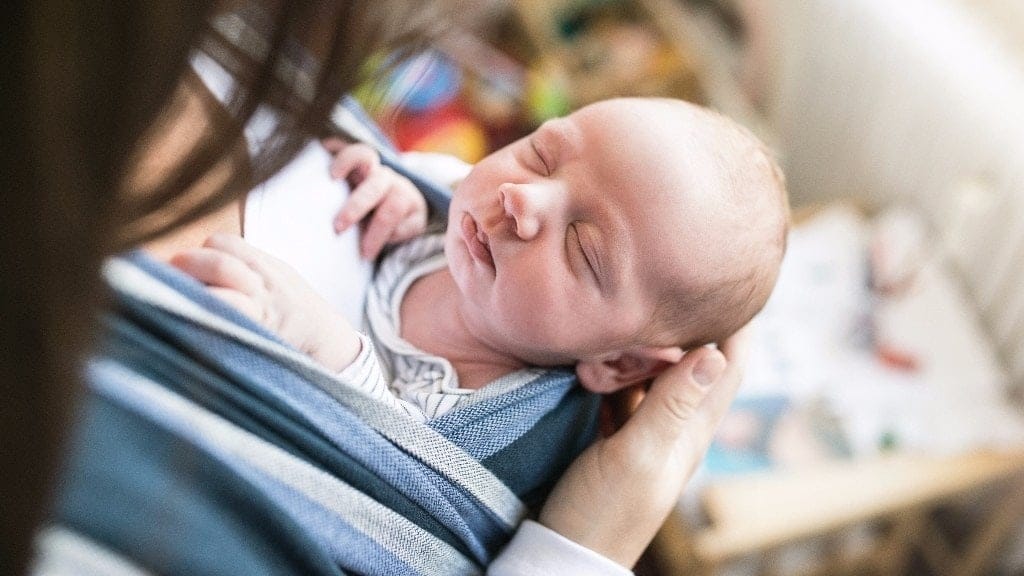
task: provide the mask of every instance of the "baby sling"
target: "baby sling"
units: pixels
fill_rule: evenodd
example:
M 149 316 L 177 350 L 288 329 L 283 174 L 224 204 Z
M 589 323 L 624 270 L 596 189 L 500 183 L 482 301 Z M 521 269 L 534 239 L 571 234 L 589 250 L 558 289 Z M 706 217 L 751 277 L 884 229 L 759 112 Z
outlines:
M 523 386 L 504 386 L 499 382 L 482 390 L 482 400 L 427 423 L 417 423 L 348 386 L 209 293 L 199 283 L 137 252 L 108 262 L 104 272 L 114 298 L 103 316 L 102 348 L 86 369 L 88 384 L 51 524 L 40 536 L 41 560 L 74 562 L 77 571 L 136 573 L 341 574 L 470 574 L 481 573 L 526 516 L 536 510 L 563 471 L 594 437 L 598 399 L 577 386 L 572 370 L 547 371 Z M 413 178 L 438 213 L 446 212 L 448 193 L 404 169 L 390 149 L 382 152 L 383 162 Z M 347 98 L 342 113 L 373 128 L 356 104 Z

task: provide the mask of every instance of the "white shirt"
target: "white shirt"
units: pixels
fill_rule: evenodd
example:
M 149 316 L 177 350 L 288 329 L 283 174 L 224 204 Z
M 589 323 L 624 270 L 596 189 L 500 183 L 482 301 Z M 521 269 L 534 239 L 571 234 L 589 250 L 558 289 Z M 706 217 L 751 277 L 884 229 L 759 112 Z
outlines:
M 296 158 L 273 177 L 252 190 L 246 200 L 242 233 L 249 243 L 289 264 L 324 298 L 354 326 L 362 326 L 366 294 L 372 275 L 372 263 L 362 259 L 359 253 L 358 227 L 354 226 L 339 235 L 334 232 L 333 220 L 350 192 L 345 181 L 332 180 L 329 175 L 330 155 L 317 141 L 311 141 Z
M 505 393 L 529 383 L 548 371 L 541 368 L 521 369 L 505 375 L 478 390 L 463 388 L 459 385 L 458 375 L 448 360 L 421 350 L 401 337 L 401 304 L 410 286 L 420 278 L 445 267 L 444 236 L 439 234 L 418 237 L 399 246 L 385 257 L 374 278 L 367 300 L 367 322 L 372 343 L 365 337 L 361 338 L 363 348 L 356 360 L 340 373 L 341 380 L 362 390 L 376 399 L 419 421 L 437 418 L 482 399 Z

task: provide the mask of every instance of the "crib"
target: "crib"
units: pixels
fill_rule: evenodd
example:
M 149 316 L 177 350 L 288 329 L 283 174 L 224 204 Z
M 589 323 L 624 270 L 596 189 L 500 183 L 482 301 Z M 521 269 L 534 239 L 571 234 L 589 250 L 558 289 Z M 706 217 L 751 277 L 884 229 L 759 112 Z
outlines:
M 992 360 L 1003 401 L 1020 413 L 1024 386 L 1024 116 L 1024 53 L 1015 53 L 1011 42 L 985 29 L 977 2 L 855 0 L 779 0 L 772 17 L 778 48 L 763 120 L 779 145 L 794 205 L 804 208 L 852 202 L 869 213 L 897 204 L 919 214 L 933 235 L 934 253 L 972 335 L 970 345 Z M 679 511 L 669 519 L 652 549 L 659 564 L 670 573 L 720 573 L 723 567 L 746 560 L 747 573 L 794 574 L 1017 574 L 1024 569 L 1024 446 L 1011 444 L 999 450 L 975 448 L 940 454 L 896 454 L 751 475 L 711 483 L 701 490 L 701 507 L 709 522 L 698 528 Z M 939 516 L 948 504 L 970 501 L 976 529 L 955 544 L 943 533 Z M 786 546 L 796 542 L 814 542 L 820 562 L 784 560 Z M 969 387 L 990 368 L 969 362 L 954 377 Z M 850 550 L 849 534 L 867 523 L 885 527 Z M 933 354 L 956 355 L 962 347 L 935 335 Z M 730 113 L 742 115 L 750 109 L 727 109 Z

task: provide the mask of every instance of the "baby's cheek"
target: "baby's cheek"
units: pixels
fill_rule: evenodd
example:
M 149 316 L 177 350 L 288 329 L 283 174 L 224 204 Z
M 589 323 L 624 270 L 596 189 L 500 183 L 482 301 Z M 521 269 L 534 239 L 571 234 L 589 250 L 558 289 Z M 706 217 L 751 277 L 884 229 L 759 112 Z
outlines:
M 561 351 L 572 335 L 575 329 L 573 319 L 567 315 L 563 308 L 543 300 L 529 301 L 521 311 L 519 323 L 523 331 L 537 346 L 549 348 L 553 351 Z

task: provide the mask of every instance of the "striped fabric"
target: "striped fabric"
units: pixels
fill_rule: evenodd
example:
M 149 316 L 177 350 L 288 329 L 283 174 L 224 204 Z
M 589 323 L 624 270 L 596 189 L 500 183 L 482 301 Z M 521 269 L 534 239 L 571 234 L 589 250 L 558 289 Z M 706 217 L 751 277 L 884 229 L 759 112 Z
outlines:
M 522 369 L 506 375 L 482 390 L 460 388 L 457 374 L 448 360 L 420 350 L 400 336 L 400 306 L 406 292 L 416 280 L 445 266 L 443 234 L 429 234 L 406 242 L 387 255 L 381 263 L 370 288 L 366 305 L 367 324 L 376 344 L 375 349 L 387 372 L 386 376 L 379 375 L 380 365 L 362 353 L 352 367 L 342 374 L 351 381 L 357 382 L 372 395 L 417 419 L 426 420 L 439 418 L 456 409 L 490 397 L 496 387 L 503 394 L 547 374 L 547 370 L 538 368 Z M 370 347 L 364 344 L 364 352 Z
M 344 383 L 207 293 L 200 284 L 138 253 L 109 262 L 105 273 L 116 300 L 105 320 L 104 352 L 88 364 L 89 390 L 52 530 L 64 536 L 41 547 L 41 563 L 58 563 L 71 552 L 82 554 L 81 542 L 109 565 L 128 567 L 122 573 L 371 574 L 471 574 L 481 572 L 531 509 L 539 504 L 567 465 L 593 438 L 597 399 L 575 386 L 570 371 L 553 371 L 524 385 L 490 385 L 477 401 L 429 422 L 417 422 Z

